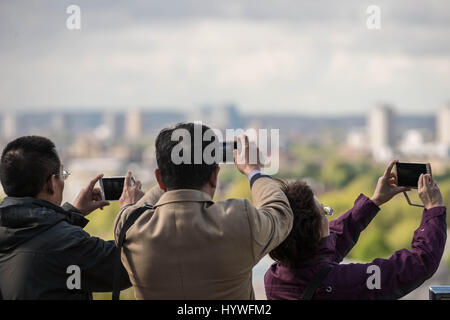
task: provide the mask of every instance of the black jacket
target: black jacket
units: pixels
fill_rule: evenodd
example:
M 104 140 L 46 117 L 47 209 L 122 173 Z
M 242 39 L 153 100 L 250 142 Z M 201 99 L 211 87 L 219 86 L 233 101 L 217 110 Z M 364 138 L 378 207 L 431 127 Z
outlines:
M 105 292 L 112 291 L 114 268 L 120 253 L 113 241 L 107 241 L 91 236 L 82 229 L 88 222 L 74 207 L 67 203 L 62 208 L 47 201 L 30 197 L 20 198 L 7 197 L 0 205 L 0 299 L 90 299 L 93 292 Z M 67 272 L 70 265 L 77 265 L 81 271 L 81 288 L 69 290 L 67 284 L 67 280 L 74 272 Z M 121 290 L 131 286 L 128 276 L 122 266 Z

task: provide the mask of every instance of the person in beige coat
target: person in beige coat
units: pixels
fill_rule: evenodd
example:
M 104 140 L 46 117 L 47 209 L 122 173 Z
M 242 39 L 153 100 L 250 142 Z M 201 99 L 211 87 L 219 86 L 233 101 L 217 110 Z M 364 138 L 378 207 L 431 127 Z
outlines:
M 292 227 L 293 215 L 288 201 L 279 184 L 270 177 L 261 173 L 259 165 L 249 163 L 249 147 L 247 137 L 243 141 L 244 146 L 240 152 L 234 151 L 235 162 L 238 170 L 249 178 L 252 194 L 253 205 L 248 199 L 231 199 L 217 202 L 213 201 L 219 169 L 217 163 L 209 164 L 183 164 L 175 165 L 171 159 L 172 150 L 177 143 L 171 139 L 174 129 L 184 129 L 194 135 L 194 123 L 184 123 L 172 128 L 162 129 L 156 140 L 156 154 L 158 169 L 154 170 L 158 185 L 153 188 L 135 204 L 123 207 L 115 222 L 115 236 L 117 240 L 124 223 L 134 209 L 147 205 L 149 209 L 142 213 L 126 233 L 121 259 L 130 277 L 137 299 L 255 299 L 252 284 L 252 268 L 269 252 L 279 245 L 288 235 Z M 133 192 L 128 173 L 124 188 L 125 196 L 128 188 Z M 202 124 L 202 133 L 210 129 Z M 202 142 L 202 150 L 206 148 L 206 143 Z

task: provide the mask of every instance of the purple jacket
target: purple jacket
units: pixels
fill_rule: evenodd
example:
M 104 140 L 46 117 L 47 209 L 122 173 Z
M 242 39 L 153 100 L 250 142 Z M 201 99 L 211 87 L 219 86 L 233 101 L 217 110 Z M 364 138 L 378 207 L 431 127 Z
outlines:
M 424 210 L 420 226 L 414 233 L 411 250 L 402 249 L 396 252 L 388 259 L 376 259 L 366 264 L 353 263 L 349 264 L 339 264 L 356 243 L 362 230 L 369 224 L 380 209 L 368 198 L 361 194 L 356 200 L 353 208 L 337 219 L 330 222 L 330 236 L 322 239 L 320 248 L 314 258 L 301 264 L 301 267 L 296 269 L 288 268 L 277 262 L 272 265 L 265 275 L 265 291 L 268 299 L 301 299 L 304 290 L 319 269 L 328 263 L 334 266 L 317 290 L 312 299 L 398 299 L 415 289 L 434 274 L 438 267 L 443 253 L 446 240 L 446 207 L 436 207 L 429 210 Z M 375 288 L 369 289 L 367 283 L 369 278 L 375 274 L 372 268 L 368 270 L 371 265 L 379 266 L 380 276 L 380 289 Z M 368 282 L 372 283 L 373 276 Z

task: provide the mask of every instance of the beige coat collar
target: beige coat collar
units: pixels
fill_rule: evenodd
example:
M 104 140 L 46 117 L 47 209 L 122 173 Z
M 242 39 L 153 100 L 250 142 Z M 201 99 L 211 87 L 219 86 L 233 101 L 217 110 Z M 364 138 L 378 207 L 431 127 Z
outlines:
M 168 203 L 179 202 L 209 202 L 214 203 L 210 196 L 206 193 L 202 191 L 193 189 L 179 189 L 165 192 L 163 194 L 154 206 L 157 207 Z

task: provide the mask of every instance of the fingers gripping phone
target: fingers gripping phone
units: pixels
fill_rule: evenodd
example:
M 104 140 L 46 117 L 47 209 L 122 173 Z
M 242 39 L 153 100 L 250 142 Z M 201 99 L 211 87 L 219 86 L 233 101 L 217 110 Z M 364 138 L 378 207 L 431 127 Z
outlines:
M 418 187 L 418 181 L 421 174 L 432 174 L 431 169 L 431 163 L 407 163 L 397 162 L 396 165 L 397 178 L 397 182 L 398 186 L 402 186 L 417 189 Z M 403 192 L 407 200 L 408 204 L 419 207 L 423 207 L 422 205 L 412 204 L 406 192 Z
M 398 186 L 402 186 L 409 187 L 417 189 L 418 185 L 418 181 L 421 174 L 431 174 L 431 167 L 430 163 L 406 163 L 396 162 L 396 168 L 397 174 Z
M 112 177 L 105 177 L 101 178 L 99 182 L 100 184 L 102 200 L 110 201 L 114 201 L 119 200 L 123 191 L 124 186 L 125 178 L 124 176 L 114 176 Z M 135 182 L 134 177 L 131 177 L 132 186 Z
M 237 152 L 241 152 L 243 146 L 241 140 L 237 140 L 233 141 L 221 142 L 221 154 L 222 158 L 220 163 L 226 164 L 230 164 L 234 163 L 234 150 L 240 150 Z M 260 163 L 264 163 L 265 159 L 254 142 L 249 142 L 250 161 L 252 161 L 252 151 L 256 159 L 254 160 Z
M 228 142 L 222 142 L 222 147 L 221 145 L 222 153 L 222 159 L 221 163 L 234 163 L 234 155 L 233 151 L 236 149 L 238 149 L 238 142 L 236 141 L 232 141 Z

